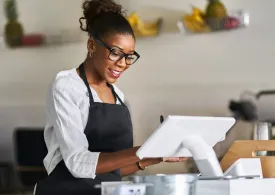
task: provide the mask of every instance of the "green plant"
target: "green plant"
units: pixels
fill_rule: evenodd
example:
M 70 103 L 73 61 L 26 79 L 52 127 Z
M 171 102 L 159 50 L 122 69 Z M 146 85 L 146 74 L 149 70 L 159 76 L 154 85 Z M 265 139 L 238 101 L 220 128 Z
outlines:
M 17 8 L 16 1 L 14 0 L 6 0 L 5 3 L 4 7 L 5 13 L 6 16 L 8 20 L 16 20 L 18 17 Z

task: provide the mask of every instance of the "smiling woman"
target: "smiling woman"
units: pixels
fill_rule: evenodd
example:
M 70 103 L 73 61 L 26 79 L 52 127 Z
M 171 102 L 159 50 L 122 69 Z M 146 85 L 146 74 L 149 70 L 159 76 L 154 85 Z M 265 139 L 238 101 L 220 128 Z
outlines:
M 100 194 L 100 190 L 94 189 L 94 185 L 99 184 L 104 181 L 120 181 L 122 177 L 133 173 L 139 170 L 143 170 L 148 166 L 162 162 L 162 158 L 140 160 L 136 155 L 136 152 L 139 147 L 133 147 L 133 132 L 130 114 L 127 107 L 124 103 L 124 95 L 114 84 L 121 75 L 125 71 L 138 60 L 140 56 L 135 50 L 135 37 L 132 28 L 123 14 L 122 7 L 111 0 L 91 0 L 83 2 L 83 11 L 84 17 L 80 18 L 80 28 L 88 33 L 87 48 L 87 56 L 83 63 L 77 68 L 58 73 L 51 86 L 47 103 L 47 123 L 44 134 L 46 144 L 48 149 L 48 153 L 44 160 L 44 164 L 49 176 L 44 180 L 39 182 L 36 187 L 35 194 L 40 195 L 57 195 L 61 194 L 72 195 Z M 171 159 L 171 161 L 179 161 L 182 159 Z M 82 22 L 85 21 L 85 29 Z
M 80 28 L 84 31 L 88 32 L 89 37 L 88 44 L 88 58 L 93 65 L 87 66 L 87 69 L 94 69 L 94 71 L 90 70 L 90 72 L 95 72 L 102 78 L 109 83 L 114 83 L 118 79 L 122 72 L 126 70 L 140 57 L 138 53 L 134 51 L 135 45 L 135 37 L 132 29 L 130 25 L 123 15 L 122 7 L 111 1 L 86 1 L 83 5 L 83 10 L 84 17 L 80 17 Z M 86 29 L 83 26 L 82 20 L 86 20 Z

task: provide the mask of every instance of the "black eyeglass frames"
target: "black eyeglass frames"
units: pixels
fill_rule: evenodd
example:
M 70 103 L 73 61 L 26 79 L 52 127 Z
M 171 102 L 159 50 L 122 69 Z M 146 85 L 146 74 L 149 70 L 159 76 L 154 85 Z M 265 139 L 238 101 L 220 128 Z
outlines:
M 133 54 L 127 54 L 122 51 L 118 48 L 112 48 L 110 47 L 102 41 L 98 39 L 95 39 L 97 42 L 98 43 L 104 47 L 109 50 L 109 59 L 116 62 L 120 60 L 125 57 L 125 61 L 127 65 L 131 65 L 135 63 L 140 57 L 140 56 L 135 50 Z

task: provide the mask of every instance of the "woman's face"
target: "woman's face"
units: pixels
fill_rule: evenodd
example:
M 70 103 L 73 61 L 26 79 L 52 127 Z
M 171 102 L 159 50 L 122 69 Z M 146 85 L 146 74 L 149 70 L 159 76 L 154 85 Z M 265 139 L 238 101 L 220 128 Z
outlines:
M 93 52 L 92 50 L 93 55 L 91 59 L 93 62 L 93 66 L 96 72 L 101 79 L 110 83 L 115 83 L 116 81 L 121 75 L 124 71 L 128 69 L 130 65 L 130 61 L 136 57 L 132 55 L 125 56 L 124 54 L 134 54 L 135 46 L 135 41 L 132 35 L 128 35 L 116 34 L 118 35 L 109 36 L 102 40 L 93 40 L 91 45 L 95 46 Z

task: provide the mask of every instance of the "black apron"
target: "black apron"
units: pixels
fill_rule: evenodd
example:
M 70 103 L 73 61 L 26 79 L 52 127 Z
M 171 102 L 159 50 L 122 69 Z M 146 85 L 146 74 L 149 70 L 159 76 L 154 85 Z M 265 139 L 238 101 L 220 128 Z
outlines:
M 79 65 L 80 74 L 87 88 L 89 96 L 90 102 L 89 114 L 87 124 L 84 131 L 85 134 L 89 143 L 89 151 L 94 152 L 114 152 L 133 147 L 133 133 L 132 124 L 129 111 L 128 109 L 117 94 L 111 84 L 107 84 L 111 89 L 115 99 L 120 101 L 121 105 L 96 102 L 95 103 L 92 95 L 91 90 L 86 77 L 83 64 Z M 105 181 L 121 181 L 120 169 L 116 170 L 109 173 L 97 175 L 95 179 L 79 178 L 75 178 L 68 170 L 63 160 L 62 160 L 45 180 L 41 181 L 37 184 L 35 195 L 58 195 L 62 194 L 71 195 L 101 195 L 100 189 L 95 189 L 93 185 L 99 184 Z

